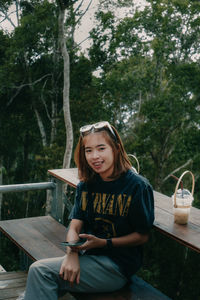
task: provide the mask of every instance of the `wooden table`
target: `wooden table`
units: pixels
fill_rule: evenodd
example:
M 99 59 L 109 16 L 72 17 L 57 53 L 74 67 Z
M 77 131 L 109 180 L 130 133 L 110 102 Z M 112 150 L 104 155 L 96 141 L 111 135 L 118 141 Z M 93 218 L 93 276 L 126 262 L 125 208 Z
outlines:
M 164 234 L 182 244 L 194 250 L 195 251 L 200 253 L 200 209 L 192 207 L 190 215 L 188 225 L 179 225 L 174 222 L 173 209 L 172 202 L 171 198 L 165 195 L 158 192 L 154 191 L 155 205 L 155 217 L 154 228 Z M 66 183 L 75 188 L 79 182 L 77 170 L 75 167 L 70 169 L 62 169 L 48 170 L 49 174 Z

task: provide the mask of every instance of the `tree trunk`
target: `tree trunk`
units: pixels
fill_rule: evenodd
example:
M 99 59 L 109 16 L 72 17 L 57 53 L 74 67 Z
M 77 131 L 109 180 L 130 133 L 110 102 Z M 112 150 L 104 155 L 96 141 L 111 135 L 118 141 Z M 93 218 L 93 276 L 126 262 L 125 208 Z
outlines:
M 64 156 L 63 161 L 63 168 L 69 168 L 70 166 L 71 159 L 73 146 L 73 131 L 71 119 L 70 106 L 69 96 L 70 86 L 70 60 L 68 50 L 67 52 L 65 33 L 64 29 L 65 15 L 65 10 L 66 9 L 61 6 L 59 8 L 58 26 L 59 28 L 59 43 L 63 59 L 63 66 L 64 64 L 63 73 L 63 106 L 64 120 L 66 132 L 66 143 Z M 63 213 L 64 211 L 64 203 L 66 195 L 67 188 L 67 184 L 63 184 L 62 200 L 63 206 Z M 61 222 L 63 221 L 62 219 Z
M 59 23 L 59 41 L 63 58 L 64 67 L 63 72 L 64 72 L 63 77 L 64 75 L 63 86 L 63 105 L 64 119 L 66 131 L 66 146 L 63 161 L 63 168 L 69 168 L 71 160 L 73 144 L 73 131 L 71 119 L 70 108 L 69 98 L 70 82 L 70 61 L 69 54 L 67 50 L 66 43 L 64 28 L 65 13 L 65 9 L 60 8 L 58 21 Z
M 47 138 L 43 122 L 37 109 L 34 106 L 34 111 L 36 116 L 37 122 L 40 132 L 42 140 L 42 144 L 44 148 L 45 147 L 47 146 Z

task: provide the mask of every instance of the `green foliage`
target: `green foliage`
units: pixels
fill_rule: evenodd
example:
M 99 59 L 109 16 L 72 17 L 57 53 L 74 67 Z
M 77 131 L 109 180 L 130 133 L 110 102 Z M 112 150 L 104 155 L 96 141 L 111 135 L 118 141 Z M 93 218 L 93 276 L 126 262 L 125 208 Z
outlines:
M 166 294 L 174 300 L 180 300 L 199 299 L 200 292 L 200 288 L 198 284 L 194 284 L 198 282 L 199 278 L 198 274 L 194 274 L 194 270 L 198 270 L 200 263 L 200 258 L 199 254 L 191 250 L 186 248 L 175 241 L 166 237 L 158 232 L 153 231 L 150 241 L 146 244 L 145 248 L 144 257 L 144 264 L 142 270 L 140 270 L 138 274 L 155 287 L 161 291 Z
M 78 53 L 73 37 L 76 21 L 81 16 L 81 12 L 76 16 L 70 1 L 61 4 L 69 6 L 66 20 L 67 46 L 70 56 L 70 103 L 75 145 L 79 136 L 79 129 L 82 125 L 108 119 L 120 131 L 127 152 L 135 154 L 139 161 L 141 173 L 149 179 L 154 188 L 170 196 L 174 193 L 175 181 L 170 175 L 173 171 L 178 178 L 187 168 L 194 173 L 196 182 L 193 206 L 200 208 L 200 184 L 199 169 L 200 161 L 199 146 L 200 142 L 199 117 L 200 74 L 199 57 L 200 33 L 199 1 L 184 0 L 148 0 L 148 5 L 143 9 L 137 6 L 136 1 L 116 1 L 111 0 L 102 2 L 96 14 L 96 22 L 90 34 L 92 42 L 88 50 L 88 56 Z M 47 170 L 61 168 L 65 146 L 65 132 L 62 107 L 63 67 L 58 44 L 58 30 L 57 26 L 58 10 L 58 2 L 33 0 L 29 1 L 20 1 L 21 8 L 20 25 L 9 35 L 0 31 L 0 103 L 2 108 L 0 112 L 0 158 L 3 163 L 3 183 L 7 184 L 44 181 L 48 180 Z M 200 292 L 198 288 L 199 275 L 194 276 L 191 270 L 199 268 L 199 256 L 193 252 L 157 233 L 153 232 L 152 239 L 146 248 L 144 266 L 140 273 L 149 282 L 176 300 L 198 299 Z M 43 192 L 3 195 L 2 219 L 41 215 L 45 213 L 46 194 Z M 9 249 L 8 255 L 13 264 L 9 262 L 6 254 L 4 262 L 10 271 L 18 268 L 19 253 L 4 238 L 0 255 Z M 191 178 L 186 176 L 183 183 L 186 188 L 191 189 Z M 124 17 L 118 18 L 116 12 L 121 7 L 126 8 Z M 0 8 L 8 9 L 12 1 L 6 1 L 0 4 Z M 69 188 L 67 196 L 73 201 L 75 191 Z M 45 143 L 39 125 L 40 118 L 46 138 Z M 93 71 L 98 71 L 98 76 L 94 75 Z M 65 213 L 66 220 L 68 212 Z
M 1 233 L 0 236 L 0 245 L 1 243 L 0 251 L 1 263 L 6 271 L 15 271 L 20 269 L 20 261 L 19 250 L 16 245 L 12 244 L 14 243 L 6 237 Z

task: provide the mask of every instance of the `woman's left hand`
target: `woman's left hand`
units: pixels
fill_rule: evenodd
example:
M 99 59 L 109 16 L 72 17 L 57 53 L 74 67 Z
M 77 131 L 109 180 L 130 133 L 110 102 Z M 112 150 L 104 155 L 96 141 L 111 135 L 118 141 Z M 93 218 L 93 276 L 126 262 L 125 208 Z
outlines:
M 82 238 L 86 239 L 86 241 L 83 245 L 76 247 L 74 247 L 78 250 L 88 250 L 94 248 L 103 248 L 106 244 L 106 240 L 101 238 L 99 238 L 91 234 L 79 234 L 79 237 Z

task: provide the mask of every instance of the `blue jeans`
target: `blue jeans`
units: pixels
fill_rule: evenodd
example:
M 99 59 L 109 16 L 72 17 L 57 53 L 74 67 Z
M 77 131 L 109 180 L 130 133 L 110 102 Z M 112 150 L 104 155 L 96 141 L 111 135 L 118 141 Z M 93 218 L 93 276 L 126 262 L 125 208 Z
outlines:
M 109 258 L 105 256 L 83 255 L 79 257 L 80 259 L 80 283 L 78 284 L 74 283 L 73 286 L 70 286 L 69 282 L 64 280 L 60 278 L 59 273 L 62 262 L 64 257 L 53 258 L 40 260 L 34 263 L 30 266 L 24 300 L 57 300 L 59 296 L 63 295 L 68 292 L 80 292 L 84 293 L 107 292 L 117 290 L 124 286 L 127 282 L 126 278 L 120 271 L 118 266 Z

